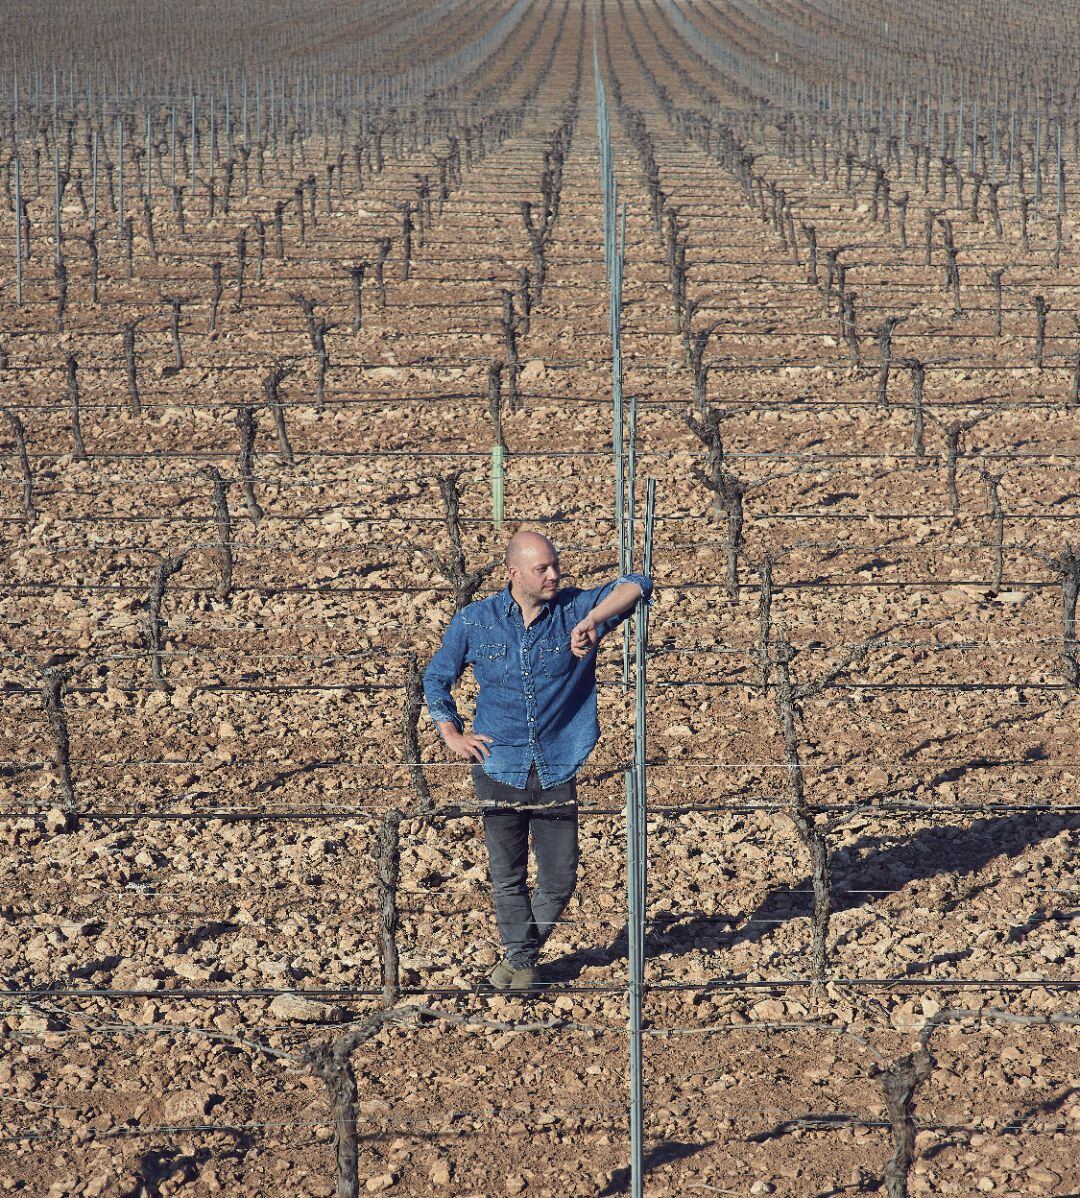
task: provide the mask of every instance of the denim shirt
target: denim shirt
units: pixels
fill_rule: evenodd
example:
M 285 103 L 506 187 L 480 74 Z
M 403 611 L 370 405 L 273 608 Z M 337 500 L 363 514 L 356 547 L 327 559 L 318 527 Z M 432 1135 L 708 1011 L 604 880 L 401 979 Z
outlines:
M 468 605 L 454 616 L 424 674 L 424 690 L 429 713 L 435 722 L 450 721 L 462 732 L 464 725 L 450 691 L 470 664 L 480 687 L 471 731 L 493 738 L 483 764 L 484 771 L 495 781 L 523 789 L 534 760 L 543 788 L 552 787 L 575 777 L 599 739 L 595 673 L 597 654 L 595 649 L 581 659 L 570 651 L 571 630 L 621 583 L 635 582 L 648 602 L 654 586 L 647 576 L 629 573 L 601 586 L 585 590 L 573 587 L 562 588 L 543 607 L 528 629 L 508 584 L 502 591 Z M 622 623 L 634 609 L 606 619 L 597 626 L 598 640 Z

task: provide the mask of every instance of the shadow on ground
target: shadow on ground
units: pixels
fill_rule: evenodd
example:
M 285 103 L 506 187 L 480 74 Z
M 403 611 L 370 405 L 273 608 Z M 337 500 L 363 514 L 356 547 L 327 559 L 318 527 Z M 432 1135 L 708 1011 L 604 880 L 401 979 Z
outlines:
M 866 906 L 899 891 L 916 881 L 952 874 L 956 879 L 976 873 L 997 857 L 1015 858 L 1031 847 L 1059 834 L 1062 819 L 1053 813 L 1027 813 L 975 819 L 965 830 L 950 826 L 924 828 L 899 843 L 882 844 L 886 837 L 868 836 L 845 848 L 842 859 L 834 855 L 833 911 L 838 912 Z M 809 916 L 812 905 L 809 876 L 792 885 L 777 886 L 752 910 L 727 917 L 683 915 L 660 911 L 651 918 L 646 937 L 646 955 L 684 955 L 700 947 L 695 942 L 704 935 L 723 941 L 714 947 L 722 949 L 760 941 L 780 923 Z M 586 967 L 607 966 L 627 956 L 627 936 L 625 924 L 606 946 L 580 949 L 554 962 L 545 971 L 553 981 L 574 981 Z M 967 952 L 940 954 L 929 961 L 906 963 L 908 973 L 918 973 L 931 966 L 963 959 Z M 993 884 L 985 881 L 949 898 L 940 910 L 943 915 Z M 1019 929 L 1014 939 L 1022 937 L 1027 929 Z

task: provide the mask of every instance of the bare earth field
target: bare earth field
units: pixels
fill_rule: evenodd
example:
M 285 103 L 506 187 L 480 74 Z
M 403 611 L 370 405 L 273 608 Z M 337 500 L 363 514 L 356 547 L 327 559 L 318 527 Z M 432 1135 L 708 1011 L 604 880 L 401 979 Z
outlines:
M 467 763 L 449 760 L 426 713 L 419 723 L 421 758 L 437 811 L 421 818 L 401 734 L 407 653 L 427 662 L 455 605 L 425 549 L 449 549 L 437 476 L 460 469 L 465 553 L 473 568 L 495 559 L 516 527 L 542 528 L 559 545 L 567 584 L 594 586 L 620 571 L 613 524 L 611 373 L 593 56 L 607 87 L 620 201 L 625 204 L 624 391 L 637 399 L 638 517 L 647 477 L 657 483 L 648 687 L 649 839 L 645 1059 L 646 1194 L 877 1194 L 892 1147 L 883 1078 L 938 1015 L 916 1099 L 910 1194 L 1070 1195 L 1079 1192 L 1077 699 L 1063 658 L 1061 577 L 1050 562 L 1076 534 L 1079 431 L 1069 397 L 1075 353 L 1076 244 L 1071 216 L 1059 267 L 1045 219 L 1022 249 L 1013 211 L 999 239 L 990 221 L 911 182 L 906 247 L 871 216 L 867 183 L 851 194 L 785 150 L 775 126 L 753 142 L 755 172 L 783 187 L 824 252 L 841 245 L 858 306 L 859 364 L 800 258 L 677 113 L 726 111 L 740 99 L 680 37 L 663 4 L 543 0 L 528 7 L 458 107 L 522 113 L 460 169 L 403 262 L 400 207 L 449 152 L 446 135 L 385 141 L 385 167 L 326 195 L 322 135 L 308 138 L 304 167 L 284 148 L 225 214 L 190 198 L 183 236 L 165 190 L 152 198 L 156 254 L 135 212 L 132 273 L 103 198 L 99 304 L 90 303 L 85 215 L 70 192 L 62 209 L 70 286 L 64 332 L 56 332 L 51 158 L 42 163 L 21 307 L 5 273 L 0 306 L 0 406 L 20 416 L 33 480 L 32 520 L 11 428 L 1 420 L 0 899 L 0 1194 L 116 1196 L 335 1195 L 335 1131 L 327 1087 L 301 1054 L 383 1009 L 376 834 L 386 813 L 400 809 L 400 1007 L 354 1054 L 360 1193 L 583 1196 L 628 1193 L 624 770 L 633 753 L 634 692 L 623 688 L 620 638 L 601 647 L 601 742 L 581 777 L 582 883 L 547 953 L 541 991 L 517 1000 L 482 991 L 498 945 Z M 715 324 L 705 355 L 728 468 L 746 486 L 736 596 L 727 583 L 728 518 L 698 477 L 705 448 L 685 422 L 695 381 L 677 327 L 665 232 L 656 228 L 630 111 L 640 114 L 682 230 L 697 328 Z M 761 688 L 760 565 L 772 561 L 771 623 L 792 644 L 795 686 L 836 674 L 798 713 L 806 797 L 829 841 L 833 903 L 825 981 L 811 978 L 812 876 L 792 815 L 774 687 Z M 542 295 L 520 337 L 520 403 L 504 413 L 506 521 L 492 527 L 488 363 L 504 360 L 503 294 L 533 262 L 519 207 L 539 203 L 544 154 L 564 117 L 570 133 Z M 72 671 L 63 691 L 76 813 L 65 810 L 40 672 L 61 662 Z M 943 252 L 924 262 L 924 212 L 948 213 L 961 245 L 963 316 L 942 284 Z M 144 628 L 154 568 L 184 552 L 161 603 L 164 685 L 155 685 Z M 288 216 L 279 260 L 268 214 L 308 172 L 319 178 L 316 225 Z M 232 585 L 224 596 L 210 465 L 228 482 Z M 317 363 L 297 293 L 328 323 L 325 403 L 316 403 Z M 237 412 L 253 408 L 256 518 L 244 499 Z M 279 392 L 294 462 L 286 461 L 263 383 L 275 360 L 291 362 Z M 898 314 L 887 406 L 878 403 L 878 324 Z M 947 425 L 979 416 L 959 442 L 956 513 L 947 494 Z M 912 358 L 925 364 L 925 452 L 915 456 Z M 141 413 L 130 409 L 121 326 L 134 320 Z M 725 5 L 682 6 L 713 39 L 729 35 Z M 83 455 L 75 452 L 66 355 L 77 355 Z M 1043 368 L 1034 365 L 1034 293 L 1051 304 Z M 238 305 L 234 242 L 244 228 L 252 255 Z M 348 266 L 369 262 L 358 333 Z M 380 237 L 391 237 L 382 303 L 371 270 Z M 271 227 L 261 279 L 254 276 L 254 219 Z M 987 271 L 1005 267 L 1001 336 Z M 224 288 L 213 332 L 211 262 L 223 262 Z M 995 492 L 1002 511 L 1002 579 L 995 585 Z M 184 296 L 176 368 L 169 296 Z M 5 209 L 0 254 L 10 270 L 14 223 Z M 478 29 L 510 6 L 471 5 Z M 879 637 L 850 667 L 844 653 Z

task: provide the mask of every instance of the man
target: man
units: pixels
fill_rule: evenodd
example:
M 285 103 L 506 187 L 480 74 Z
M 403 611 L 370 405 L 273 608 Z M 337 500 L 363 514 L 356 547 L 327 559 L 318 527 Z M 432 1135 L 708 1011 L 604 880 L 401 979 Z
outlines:
M 561 588 L 558 552 L 547 538 L 535 532 L 519 532 L 509 541 L 505 558 L 509 581 L 502 591 L 469 605 L 454 616 L 423 678 L 428 709 L 449 751 L 474 762 L 472 776 L 483 818 L 496 918 L 504 955 L 490 975 L 491 985 L 500 990 L 526 991 L 536 983 L 538 954 L 570 898 L 577 880 L 578 838 L 576 776 L 598 741 L 595 669 L 598 640 L 621 623 L 640 599 L 652 596 L 651 579 L 630 573 L 595 589 Z M 471 733 L 467 733 L 450 691 L 469 664 L 480 686 Z M 526 881 L 530 835 L 537 864 L 537 888 L 530 894 Z

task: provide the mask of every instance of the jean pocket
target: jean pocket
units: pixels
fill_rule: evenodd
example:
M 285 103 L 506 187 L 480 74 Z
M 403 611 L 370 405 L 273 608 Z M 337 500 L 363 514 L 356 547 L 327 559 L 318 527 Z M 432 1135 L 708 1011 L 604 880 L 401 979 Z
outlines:
M 569 672 L 578 661 L 571 652 L 569 638 L 551 640 L 540 644 L 540 671 L 547 675 L 557 676 Z
M 509 660 L 506 643 L 485 643 L 475 646 L 472 663 L 478 683 L 503 683 L 508 676 Z

